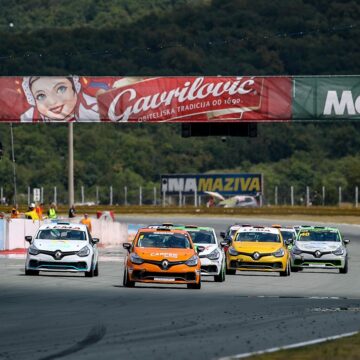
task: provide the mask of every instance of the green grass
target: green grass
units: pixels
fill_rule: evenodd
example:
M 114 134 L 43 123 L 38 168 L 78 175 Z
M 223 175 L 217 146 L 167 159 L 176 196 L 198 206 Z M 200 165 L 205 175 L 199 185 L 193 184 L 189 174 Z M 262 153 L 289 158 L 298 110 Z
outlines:
M 291 350 L 282 350 L 272 353 L 252 356 L 245 359 L 258 360 L 289 360 L 287 359 L 296 360 L 320 360 L 324 359 L 329 360 L 356 360 L 360 359 L 360 333 L 355 335 L 336 340 L 333 340 L 318 344 Z

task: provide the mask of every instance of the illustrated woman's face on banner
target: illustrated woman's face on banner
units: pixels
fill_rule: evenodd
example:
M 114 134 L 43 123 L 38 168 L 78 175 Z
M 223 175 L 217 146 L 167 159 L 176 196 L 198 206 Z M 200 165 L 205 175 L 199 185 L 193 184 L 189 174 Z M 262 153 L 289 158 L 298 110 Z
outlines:
M 36 103 L 36 106 L 40 114 L 50 119 L 57 120 L 67 120 L 74 112 L 77 101 L 77 94 L 74 88 L 74 86 L 71 80 L 65 77 L 50 77 L 33 77 L 30 81 L 30 88 Z

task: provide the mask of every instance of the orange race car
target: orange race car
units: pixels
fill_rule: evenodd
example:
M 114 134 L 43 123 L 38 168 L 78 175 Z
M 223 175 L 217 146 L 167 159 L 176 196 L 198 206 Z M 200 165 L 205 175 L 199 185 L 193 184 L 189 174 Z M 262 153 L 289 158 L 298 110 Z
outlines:
M 132 244 L 124 242 L 123 247 L 128 250 L 128 254 L 125 259 L 123 284 L 126 288 L 135 286 L 135 282 L 152 283 L 181 284 L 186 284 L 189 289 L 201 289 L 201 266 L 199 257 L 197 253 L 203 251 L 203 247 L 199 246 L 195 249 L 191 238 L 188 232 L 183 230 L 177 230 L 161 228 L 147 228 L 139 229 Z

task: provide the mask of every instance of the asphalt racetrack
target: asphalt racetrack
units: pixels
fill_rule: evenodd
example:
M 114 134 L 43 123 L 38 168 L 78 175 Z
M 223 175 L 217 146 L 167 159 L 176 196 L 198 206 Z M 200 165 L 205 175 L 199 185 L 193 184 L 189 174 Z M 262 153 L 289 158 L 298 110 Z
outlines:
M 96 278 L 87 278 L 79 274 L 45 273 L 32 277 L 24 275 L 24 260 L 0 258 L 0 360 L 102 359 L 212 359 L 310 340 L 360 330 L 360 225 L 340 225 L 343 235 L 352 241 L 348 246 L 350 253 L 350 268 L 348 274 L 340 274 L 336 271 L 316 270 L 309 269 L 284 277 L 269 273 L 243 272 L 226 278 L 225 283 L 216 283 L 204 277 L 201 290 L 189 290 L 185 286 L 147 285 L 137 284 L 135 288 L 122 288 L 124 250 L 120 249 L 105 250 L 99 267 L 100 275 Z M 214 226 L 218 234 L 237 219 L 226 217 L 145 217 L 125 216 L 121 221 L 146 224 L 166 222 L 183 223 Z M 243 222 L 271 224 L 280 220 L 242 219 Z M 280 221 L 287 224 L 301 223 Z

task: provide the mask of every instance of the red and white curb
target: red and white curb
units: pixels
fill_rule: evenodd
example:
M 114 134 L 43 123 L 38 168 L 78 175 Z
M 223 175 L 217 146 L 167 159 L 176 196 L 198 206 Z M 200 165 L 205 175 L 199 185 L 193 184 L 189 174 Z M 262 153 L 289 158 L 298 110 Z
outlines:
M 298 348 L 307 346 L 321 343 L 346 337 L 350 337 L 359 333 L 359 331 L 353 331 L 355 332 L 345 333 L 328 337 L 316 339 L 308 341 L 296 343 L 279 347 L 271 348 L 259 351 L 238 354 L 220 358 L 217 360 L 230 360 L 243 359 L 252 356 L 261 355 L 276 352 L 281 350 L 285 350 Z

